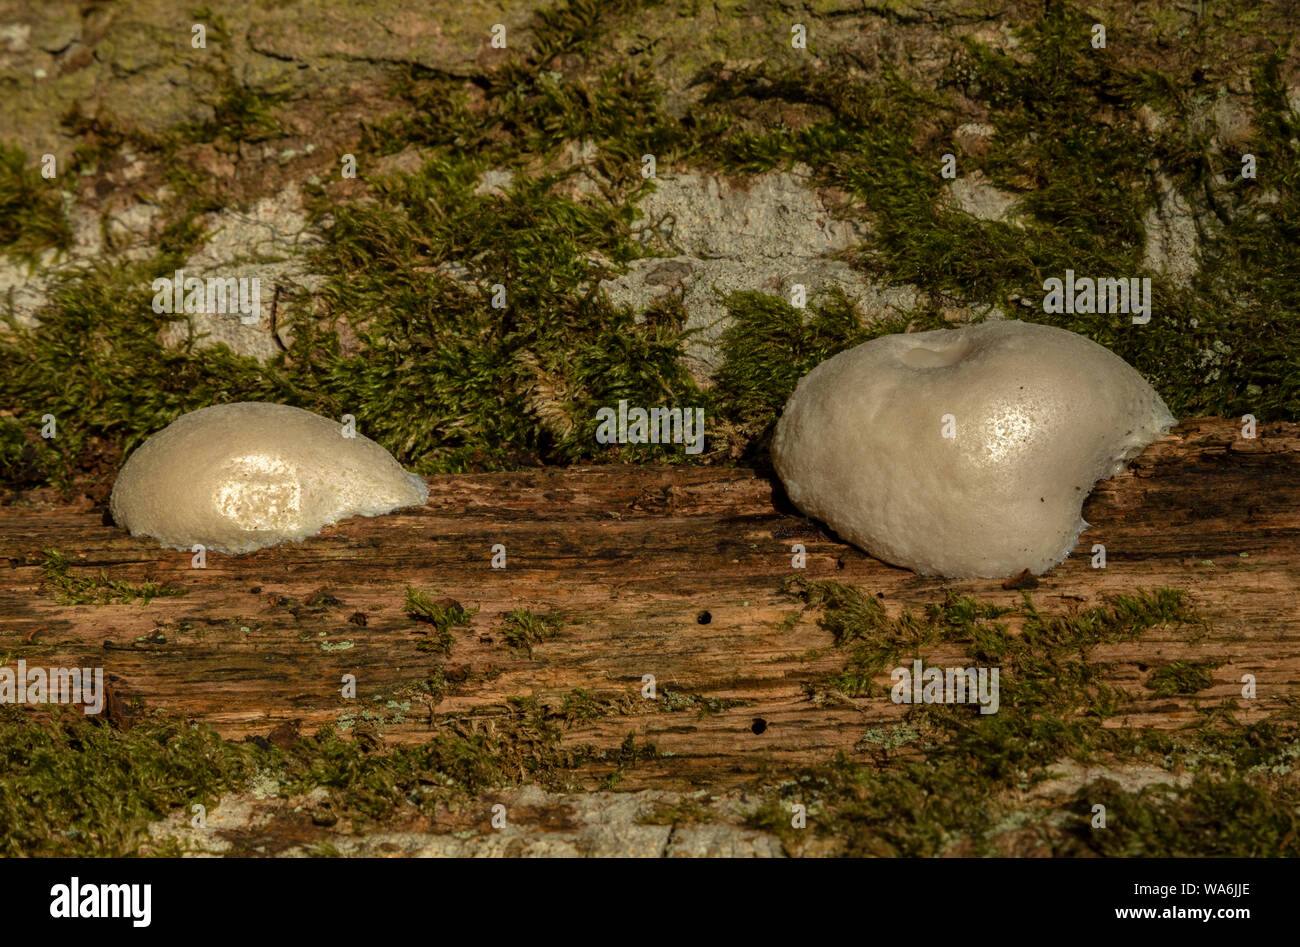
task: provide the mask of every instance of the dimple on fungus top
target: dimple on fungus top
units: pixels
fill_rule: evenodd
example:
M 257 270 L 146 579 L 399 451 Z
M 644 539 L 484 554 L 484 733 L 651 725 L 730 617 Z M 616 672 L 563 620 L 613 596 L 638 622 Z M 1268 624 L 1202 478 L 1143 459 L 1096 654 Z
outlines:
M 920 572 L 951 577 L 1004 577 L 1029 569 L 1035 575 L 1066 558 L 1086 524 L 1081 517 L 1082 503 L 1096 482 L 1118 474 L 1128 460 L 1176 423 L 1159 396 L 1135 370 L 1109 350 L 1073 332 L 1005 319 L 957 329 L 885 336 L 833 356 L 801 379 L 776 428 L 772 450 L 773 462 L 791 500 L 805 513 L 825 522 L 844 538 L 885 561 Z
M 374 516 L 426 502 L 428 489 L 421 477 L 407 473 L 385 449 L 362 435 L 346 436 L 343 424 L 297 408 L 271 403 L 245 402 L 203 408 L 185 415 L 144 442 L 126 461 L 114 486 L 109 508 L 116 523 L 134 535 L 150 536 L 166 546 L 188 550 L 197 544 L 221 553 L 241 553 L 316 534 L 325 526 L 354 515 Z

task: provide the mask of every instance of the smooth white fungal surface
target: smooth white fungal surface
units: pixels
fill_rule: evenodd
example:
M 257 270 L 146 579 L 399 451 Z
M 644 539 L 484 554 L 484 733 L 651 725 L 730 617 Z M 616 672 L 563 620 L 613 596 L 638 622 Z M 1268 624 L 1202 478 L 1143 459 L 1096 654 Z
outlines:
M 1081 516 L 1083 502 L 1095 483 L 1121 472 L 1126 462 L 1176 423 L 1160 397 L 1132 367 L 1107 349 L 1073 332 L 1005 319 L 962 328 L 881 337 L 829 358 L 800 380 L 775 430 L 772 452 L 775 468 L 791 500 L 801 511 L 826 523 L 845 539 L 882 560 L 926 574 L 953 577 L 1006 577 L 1028 569 L 1036 575 L 1066 558 L 1086 525 Z
M 185 415 L 149 438 L 128 458 L 117 478 L 109 504 L 114 521 L 133 535 L 151 537 L 168 547 L 189 550 L 196 544 L 221 553 L 237 554 L 315 535 L 325 526 L 354 515 L 373 516 L 425 503 L 429 490 L 421 477 L 406 472 L 384 448 L 364 436 L 345 437 L 340 423 L 297 408 L 270 403 L 246 402 L 203 408 Z

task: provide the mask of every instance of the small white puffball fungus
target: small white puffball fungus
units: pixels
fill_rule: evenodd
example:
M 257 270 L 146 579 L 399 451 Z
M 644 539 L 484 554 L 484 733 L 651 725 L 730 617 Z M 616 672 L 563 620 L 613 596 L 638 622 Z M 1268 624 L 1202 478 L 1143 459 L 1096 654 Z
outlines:
M 823 521 L 845 539 L 883 560 L 929 576 L 998 578 L 1029 571 L 1036 575 L 1065 559 L 1088 524 L 1081 518 L 1082 504 L 1095 483 L 1121 472 L 1127 461 L 1177 423 L 1159 396 L 1131 366 L 1107 349 L 1073 332 L 1005 319 L 962 328 L 883 336 L 827 359 L 800 380 L 776 428 L 772 449 L 773 463 L 791 501 L 804 513 Z
M 426 502 L 428 487 L 420 476 L 407 473 L 383 447 L 359 434 L 345 436 L 342 424 L 298 408 L 271 403 L 243 402 L 203 408 L 184 415 L 148 439 L 127 459 L 114 485 L 109 507 L 115 522 L 135 536 L 149 536 L 168 547 L 189 550 L 196 544 L 221 553 L 238 554 L 315 535 L 325 526 L 354 515 L 373 516 Z

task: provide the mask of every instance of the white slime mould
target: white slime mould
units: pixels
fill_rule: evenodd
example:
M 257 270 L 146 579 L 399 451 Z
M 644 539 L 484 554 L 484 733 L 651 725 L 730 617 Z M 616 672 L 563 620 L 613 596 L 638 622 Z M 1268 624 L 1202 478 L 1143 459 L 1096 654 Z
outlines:
M 804 513 L 823 521 L 845 539 L 884 561 L 924 574 L 951 577 L 1005 577 L 1026 569 L 1037 575 L 1068 556 L 1084 527 L 1082 504 L 1095 483 L 1121 472 L 1126 462 L 1176 423 L 1158 394 L 1131 366 L 1107 349 L 1073 332 L 1006 319 L 961 328 L 881 337 L 829 358 L 801 379 L 776 427 L 772 450 L 774 466 L 792 502 Z
M 189 550 L 196 544 L 221 553 L 238 554 L 315 535 L 325 526 L 354 515 L 373 516 L 426 502 L 428 491 L 423 479 L 405 471 L 383 447 L 359 434 L 346 438 L 342 424 L 297 408 L 272 403 L 244 402 L 203 408 L 187 414 L 149 438 L 127 459 L 114 485 L 109 507 L 115 522 L 133 535 L 150 537 L 169 547 Z

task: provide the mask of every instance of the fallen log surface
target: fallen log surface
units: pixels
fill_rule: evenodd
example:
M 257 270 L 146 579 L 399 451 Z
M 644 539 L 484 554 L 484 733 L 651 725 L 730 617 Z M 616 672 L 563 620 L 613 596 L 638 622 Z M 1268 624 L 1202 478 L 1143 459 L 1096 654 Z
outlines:
M 205 569 L 192 569 L 190 553 L 167 550 L 104 523 L 101 512 L 13 503 L 0 508 L 0 654 L 9 665 L 103 667 L 116 697 L 207 721 L 228 737 L 263 735 L 293 720 L 306 732 L 329 722 L 379 718 L 386 741 L 420 740 L 437 726 L 490 726 L 516 695 L 558 704 L 578 689 L 600 701 L 600 713 L 568 724 L 565 741 L 616 748 L 630 733 L 655 745 L 661 755 L 634 768 L 620 788 L 724 788 L 755 775 L 853 752 L 865 729 L 898 720 L 905 708 L 878 697 L 829 702 L 808 700 L 807 684 L 840 669 L 845 657 L 797 600 L 780 591 L 797 542 L 806 547 L 806 577 L 856 584 L 880 598 L 890 615 L 954 592 L 1008 605 L 1023 595 L 997 581 L 924 578 L 880 562 L 841 542 L 791 508 L 771 479 L 740 468 L 604 466 L 433 478 L 427 506 L 373 519 L 353 518 L 307 541 L 234 558 L 209 553 Z M 1300 693 L 1300 424 L 1265 424 L 1251 440 L 1234 420 L 1186 421 L 1090 496 L 1083 514 L 1091 525 L 1068 560 L 1042 577 L 1031 594 L 1040 609 L 1083 608 L 1137 588 L 1186 588 L 1205 626 L 1151 629 L 1136 640 L 1096 649 L 1111 682 L 1133 697 L 1113 725 L 1174 728 L 1194 717 L 1196 702 L 1236 699 L 1242 722 L 1265 716 Z M 186 592 L 141 604 L 59 605 L 42 573 L 46 548 L 60 550 L 74 575 L 167 583 Z M 444 657 L 420 649 L 429 629 L 406 614 L 407 587 L 478 608 Z M 1148 669 L 1177 658 L 1218 663 L 1213 686 L 1192 698 L 1155 697 L 1141 687 Z M 507 645 L 503 615 L 520 607 L 564 620 L 557 633 L 531 649 Z M 437 703 L 402 697 L 443 663 L 450 689 Z M 1242 675 L 1256 675 L 1259 698 L 1241 700 Z M 653 674 L 659 700 L 642 698 L 644 676 Z M 1093 544 L 1106 547 L 1106 568 L 1091 567 Z M 356 675 L 357 699 L 343 698 L 341 680 Z M 505 546 L 506 568 L 490 565 L 496 544 Z

